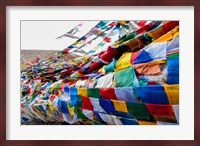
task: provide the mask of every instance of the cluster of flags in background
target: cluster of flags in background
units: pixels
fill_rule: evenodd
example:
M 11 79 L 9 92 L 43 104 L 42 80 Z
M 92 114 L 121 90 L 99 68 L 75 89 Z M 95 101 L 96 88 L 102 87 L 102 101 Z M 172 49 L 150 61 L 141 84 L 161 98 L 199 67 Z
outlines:
M 129 21 L 100 21 L 97 25 L 93 27 L 90 31 L 81 37 L 79 39 L 69 46 L 62 51 L 61 51 L 57 53 L 61 56 L 66 54 L 70 52 L 74 52 L 75 50 L 82 49 L 89 54 L 94 54 L 94 53 L 102 51 L 104 47 L 105 48 L 107 47 L 111 44 L 116 40 L 122 36 L 130 31 L 131 31 L 131 27 L 129 25 Z M 70 32 L 76 29 L 78 32 L 78 27 L 82 26 L 83 25 L 79 24 L 73 28 Z
M 66 122 L 70 124 L 87 124 L 92 125 L 96 124 L 111 125 L 151 125 L 170 124 L 175 125 L 179 123 L 179 21 L 100 21 L 97 25 L 92 28 L 87 34 L 81 37 L 74 43 L 63 50 L 58 52 L 56 57 L 49 57 L 28 65 L 27 68 L 21 71 L 21 99 L 22 121 L 25 122 L 35 118 L 46 122 L 51 121 Z M 84 55 L 68 60 L 62 58 L 78 50 L 83 50 Z M 74 28 L 67 33 L 71 35 L 75 34 L 79 30 Z M 88 46 L 95 42 L 93 47 Z

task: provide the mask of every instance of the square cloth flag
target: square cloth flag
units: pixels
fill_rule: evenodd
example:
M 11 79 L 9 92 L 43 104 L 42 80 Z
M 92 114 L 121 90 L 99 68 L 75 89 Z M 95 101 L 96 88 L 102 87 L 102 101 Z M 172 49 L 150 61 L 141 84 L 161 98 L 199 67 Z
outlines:
M 74 105 L 76 104 L 77 96 L 77 88 L 70 88 L 69 90 L 70 94 L 71 104 Z
M 122 101 L 129 102 L 138 103 L 138 101 L 136 97 L 134 92 L 133 91 L 133 87 L 122 87 L 120 88 L 115 88 L 115 94 L 117 97 L 117 99 Z
M 164 28 L 162 27 L 160 27 L 155 30 L 153 30 L 149 32 L 148 31 L 148 35 L 155 40 L 158 39 L 158 38 L 166 33 Z
M 97 86 L 96 84 L 95 88 L 107 87 L 111 87 L 113 83 L 113 79 L 114 73 L 109 73 L 104 76 L 100 77 L 97 81 Z
M 132 53 L 124 53 L 118 60 L 115 65 L 115 69 L 118 70 L 128 67 L 132 65 L 131 60 Z
M 113 61 L 109 63 L 109 64 L 104 67 L 105 72 L 114 72 L 115 65 L 117 61 L 118 60 L 113 59 Z
M 162 60 L 166 59 L 166 53 L 167 43 L 165 42 L 160 42 L 158 43 L 153 43 L 147 46 L 143 49 L 142 50 L 136 57 L 133 62 L 134 64 L 139 63 L 143 63 L 148 62 L 154 60 Z
M 134 86 L 138 86 L 139 84 L 134 71 L 133 66 L 129 66 L 131 67 L 128 67 L 124 69 L 116 71 L 115 77 L 114 79 L 116 88 L 117 87 L 127 87 Z
M 91 110 L 93 110 L 93 107 L 89 98 L 90 97 L 84 96 L 82 96 L 82 109 Z
M 162 85 L 164 86 L 165 93 L 166 93 L 170 104 L 174 105 L 179 104 L 179 84 L 170 85 L 166 84 Z
M 156 104 L 146 104 L 146 106 L 151 115 L 156 116 L 172 116 L 173 114 L 173 107 L 170 105 Z
M 167 79 L 168 84 L 179 84 L 179 57 L 177 56 L 170 56 L 172 57 L 168 57 L 167 61 L 168 69 L 168 81 Z
M 88 88 L 87 91 L 88 97 L 91 97 L 100 98 L 100 93 L 98 88 Z
M 77 88 L 77 94 L 80 96 L 87 96 L 87 88 Z
M 174 38 L 168 43 L 167 48 L 167 52 L 170 52 L 176 50 L 178 47 L 179 49 L 179 36 L 177 36 Z
M 140 124 L 138 125 L 156 125 L 156 121 L 152 121 L 142 120 L 138 120 L 136 121 Z
M 65 101 L 60 100 L 62 99 L 58 99 L 58 106 L 61 112 L 64 113 L 69 113 L 67 105 L 67 102 Z
M 107 124 L 112 125 L 116 125 L 115 120 L 115 116 L 110 115 L 106 114 L 99 113 L 100 116 L 102 120 L 106 122 Z
M 81 96 L 77 96 L 76 107 L 78 108 L 82 108 L 82 97 Z
M 67 103 L 68 110 L 70 115 L 74 115 L 74 110 L 75 110 L 74 106 L 69 103 Z
M 145 105 L 146 104 L 138 103 L 126 103 L 128 108 L 129 113 L 135 116 L 137 118 L 135 119 L 144 120 L 150 120 L 150 118 L 151 118 L 149 113 Z
M 111 101 L 107 99 L 104 99 L 100 98 L 99 101 L 102 108 L 108 113 L 114 113 L 115 111 L 115 109 Z
M 173 110 L 177 121 L 179 124 L 179 105 L 171 105 L 173 106 Z
M 134 65 L 134 69 L 135 69 L 137 73 L 145 75 L 157 75 L 161 74 L 161 72 L 160 63 L 164 63 L 166 62 L 161 60 L 159 61 L 153 61 L 145 63 L 139 63 Z
M 99 88 L 99 91 L 102 98 L 109 99 L 113 99 L 117 100 L 117 98 L 115 94 L 114 88 L 110 88 L 112 87 L 108 88 Z
M 143 103 L 161 104 L 169 104 L 169 102 L 166 94 L 164 90 L 163 86 L 159 85 L 147 85 L 149 86 L 138 87 L 134 87 L 134 89 L 136 92 L 136 93 Z
M 126 104 L 126 102 L 117 100 L 111 100 L 113 103 L 116 111 L 121 112 L 128 112 Z
M 100 105 L 99 100 L 100 99 L 96 98 L 89 97 L 90 100 L 93 106 L 94 113 L 95 112 L 105 112 Z
M 137 120 L 133 119 L 121 118 L 120 119 L 121 123 L 124 125 L 138 125 L 138 124 Z

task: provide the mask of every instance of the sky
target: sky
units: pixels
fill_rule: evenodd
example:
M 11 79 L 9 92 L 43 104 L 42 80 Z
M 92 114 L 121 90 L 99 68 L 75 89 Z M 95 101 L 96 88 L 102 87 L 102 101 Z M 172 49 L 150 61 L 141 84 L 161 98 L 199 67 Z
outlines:
M 73 28 L 75 26 L 81 23 L 83 24 L 82 27 L 78 27 L 81 28 L 78 30 L 81 30 L 74 35 L 80 37 L 87 33 L 90 29 L 96 25 L 99 21 L 21 21 L 21 49 L 24 50 L 62 50 L 67 47 L 69 46 L 77 40 L 68 37 L 64 37 L 60 39 L 55 39 L 59 36 L 67 32 Z

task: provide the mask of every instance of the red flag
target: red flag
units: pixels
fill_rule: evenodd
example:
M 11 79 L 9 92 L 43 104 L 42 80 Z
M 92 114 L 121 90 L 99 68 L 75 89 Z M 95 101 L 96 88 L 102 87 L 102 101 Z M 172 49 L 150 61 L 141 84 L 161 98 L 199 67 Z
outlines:
M 84 96 L 82 96 L 82 109 L 93 110 L 93 107 L 89 98 L 90 97 Z
M 115 94 L 114 88 L 99 88 L 100 94 L 102 98 L 111 99 L 118 100 Z
M 139 24 L 138 25 L 141 27 L 145 26 L 145 25 L 147 21 L 141 21 L 137 23 Z
M 62 51 L 66 54 L 70 53 L 69 52 L 69 48 L 66 48 Z
M 103 41 L 107 43 L 111 42 L 111 38 L 107 37 L 105 37 Z
M 146 106 L 151 115 L 156 116 L 172 116 L 173 115 L 172 106 L 167 104 L 146 104 Z

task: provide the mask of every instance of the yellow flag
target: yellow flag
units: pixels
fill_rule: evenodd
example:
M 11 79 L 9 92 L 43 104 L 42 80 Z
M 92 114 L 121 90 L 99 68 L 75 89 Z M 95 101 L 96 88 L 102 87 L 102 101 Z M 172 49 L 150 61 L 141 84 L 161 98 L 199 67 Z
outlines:
M 121 41 L 117 41 L 113 43 L 113 47 L 114 45 L 115 47 L 123 42 Z
M 31 93 L 28 97 L 28 99 L 31 99 L 32 98 L 32 94 Z
M 138 125 L 156 125 L 156 122 L 154 121 L 146 121 L 142 120 L 138 120 L 136 121 L 140 124 Z
M 80 96 L 87 96 L 87 88 L 77 88 L 77 94 Z
M 34 84 L 34 88 L 36 88 L 36 87 L 39 83 L 40 82 L 35 82 Z
M 176 27 L 167 33 L 160 37 L 156 40 L 153 42 L 163 42 L 168 41 L 172 39 L 178 35 L 179 35 L 179 26 L 176 26 Z
M 51 101 L 49 100 L 48 99 L 48 103 L 50 111 L 53 111 L 54 108 Z
M 113 103 L 116 111 L 123 112 L 128 112 L 126 104 L 124 101 L 115 100 L 111 100 Z
M 120 19 L 119 24 L 126 24 L 126 21 L 122 20 L 121 21 Z
M 118 60 L 116 63 L 115 68 L 117 70 L 118 70 L 128 67 L 132 65 L 131 60 L 130 61 L 132 53 L 124 53 Z
M 166 33 L 163 27 L 159 27 L 161 28 L 158 28 L 149 32 L 148 33 L 149 36 L 155 40 L 158 39 L 158 38 Z
M 87 61 L 90 57 L 91 56 L 85 56 L 81 59 L 83 59 L 83 61 Z
M 58 90 L 58 96 L 60 97 L 62 95 L 62 91 L 60 90 Z
M 98 46 L 97 46 L 92 49 L 95 50 L 96 50 L 100 47 Z
M 164 87 L 165 93 L 166 93 L 170 104 L 176 105 L 174 104 L 179 104 L 179 84 L 167 85 L 169 84 L 165 84 L 163 85 Z
M 98 72 L 105 72 L 104 68 L 106 65 L 103 66 L 103 67 L 98 70 Z
M 59 82 L 56 82 L 50 86 L 49 87 L 49 88 L 54 89 L 57 85 Z
M 68 110 L 70 114 L 70 115 L 74 115 L 74 107 L 70 107 L 68 104 L 67 102 L 67 104 Z

